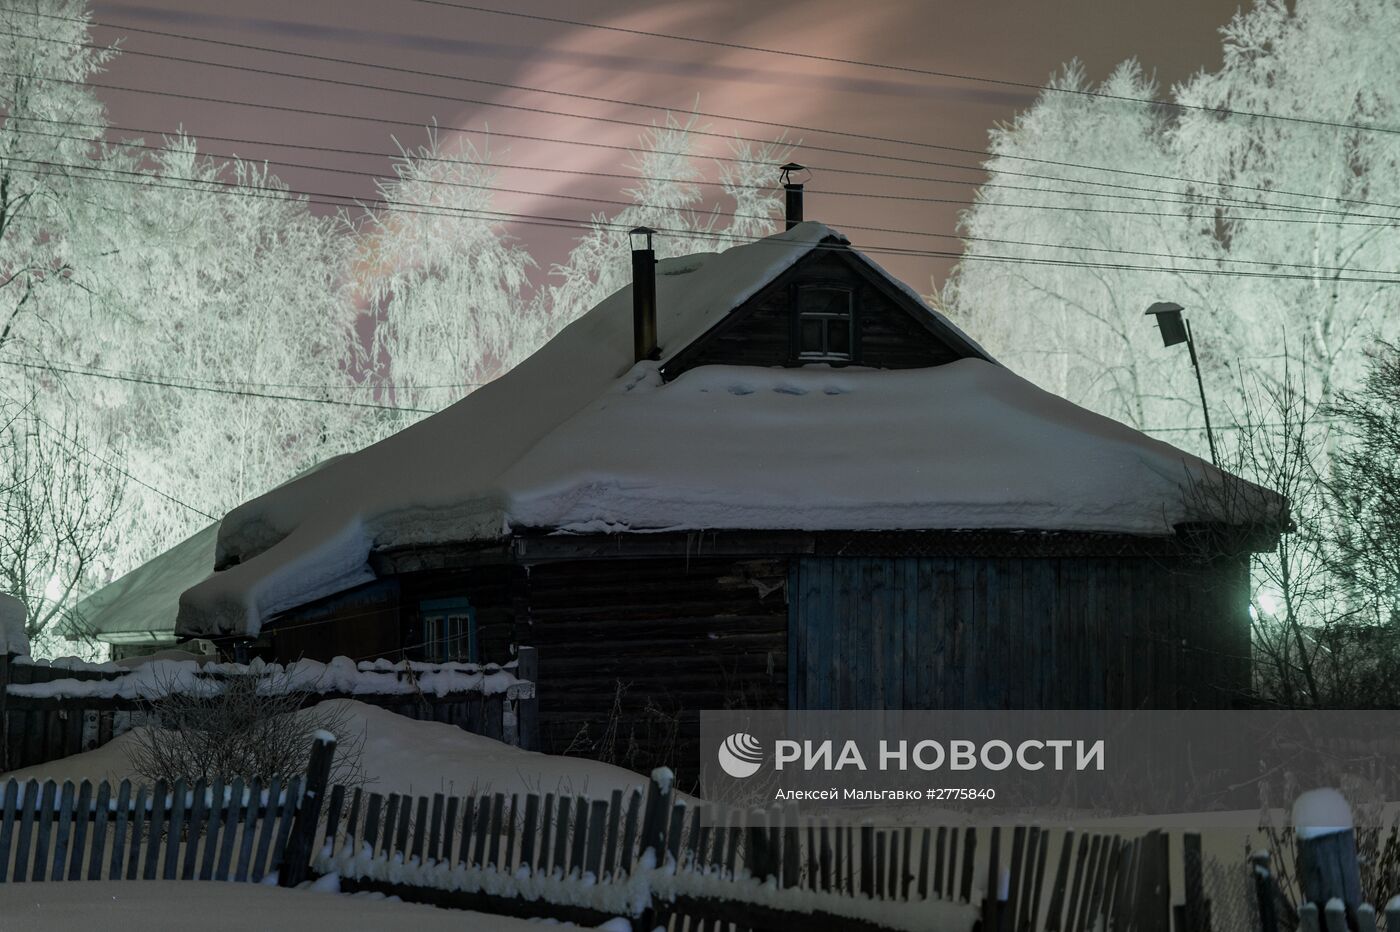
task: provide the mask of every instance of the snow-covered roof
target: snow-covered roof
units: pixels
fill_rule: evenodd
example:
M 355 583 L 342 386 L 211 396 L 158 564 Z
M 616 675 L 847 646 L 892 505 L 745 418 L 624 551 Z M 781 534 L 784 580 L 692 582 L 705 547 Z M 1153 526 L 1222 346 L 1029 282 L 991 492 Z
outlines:
M 113 643 L 171 641 L 175 640 L 175 626 L 181 593 L 212 575 L 218 526 L 215 522 L 78 602 L 72 619 L 68 624 L 70 634 L 80 633 Z
M 1186 515 L 1181 489 L 1188 473 L 1211 470 L 1194 457 L 1036 388 L 992 361 L 971 358 L 935 368 L 893 371 L 702 366 L 663 384 L 658 368 L 822 242 L 847 242 L 822 224 L 806 223 L 755 244 L 660 263 L 657 279 L 660 361 L 633 363 L 631 288 L 623 288 L 574 322 L 517 368 L 452 406 L 381 442 L 240 506 L 222 519 L 217 544 L 219 571 L 186 591 L 180 602 L 180 635 L 256 634 L 265 620 L 279 612 L 373 579 L 367 556 L 377 550 L 408 545 L 493 540 L 525 527 L 571 532 L 721 529 L 1045 529 L 1165 535 Z M 977 347 L 943 317 L 941 323 Z

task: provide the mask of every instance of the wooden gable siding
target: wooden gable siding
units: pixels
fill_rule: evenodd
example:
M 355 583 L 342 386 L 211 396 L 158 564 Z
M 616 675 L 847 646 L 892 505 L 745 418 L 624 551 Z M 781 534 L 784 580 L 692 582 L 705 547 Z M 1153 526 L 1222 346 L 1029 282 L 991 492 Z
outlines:
M 1242 700 L 1249 687 L 1248 565 L 1241 559 L 1209 564 L 1157 558 L 1034 558 L 1028 559 L 803 557 L 792 562 L 789 701 L 792 708 L 1018 709 L 1023 708 L 1228 708 Z
M 304 658 L 327 661 L 337 656 L 363 657 L 372 656 L 397 657 L 401 643 L 399 626 L 401 589 L 397 579 L 377 581 L 298 608 L 279 617 L 263 630 L 253 654 L 266 660 L 286 663 Z
M 791 366 L 799 364 L 793 344 L 793 291 L 799 284 L 834 283 L 851 288 L 855 295 L 857 328 L 852 364 L 876 368 L 922 368 L 944 364 L 967 355 L 934 332 L 938 328 L 926 310 L 917 306 L 849 255 L 836 250 L 812 252 L 731 313 L 723 322 L 663 366 L 664 377 L 670 379 L 689 369 L 705 365 Z
M 255 653 L 270 661 L 289 662 L 304 658 L 325 661 L 340 655 L 355 658 L 423 659 L 425 637 L 419 607 L 424 600 L 466 597 L 475 611 L 481 662 L 504 663 L 512 658 L 516 588 L 525 570 L 508 564 L 485 564 L 403 573 L 288 612 L 267 627 Z
M 518 641 L 538 647 L 541 690 L 539 701 L 542 749 L 553 753 L 572 752 L 616 762 L 644 772 L 653 766 L 698 760 L 698 711 L 730 707 L 783 708 L 786 702 L 787 560 L 694 558 L 681 557 L 545 563 L 528 568 L 528 615 L 517 620 Z M 628 749 L 635 740 L 637 751 L 630 758 Z

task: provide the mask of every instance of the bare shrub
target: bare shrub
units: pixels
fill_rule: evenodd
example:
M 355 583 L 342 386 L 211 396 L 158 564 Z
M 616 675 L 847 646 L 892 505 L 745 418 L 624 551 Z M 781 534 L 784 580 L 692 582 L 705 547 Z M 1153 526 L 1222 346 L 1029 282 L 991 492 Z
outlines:
M 1353 765 L 1349 762 L 1329 779 L 1345 797 L 1355 816 L 1355 833 L 1362 894 L 1368 903 L 1385 904 L 1400 892 L 1400 815 L 1387 815 L 1386 794 L 1379 788 L 1387 782 L 1368 779 L 1347 772 Z M 1261 787 L 1262 808 L 1259 829 L 1267 849 L 1273 854 L 1272 866 L 1282 901 L 1279 911 L 1284 928 L 1297 925 L 1296 905 L 1303 902 L 1295 858 L 1297 847 L 1291 807 L 1282 803 L 1296 798 L 1301 790 L 1289 776 L 1278 785 Z
M 216 680 L 197 680 L 198 689 L 172 675 L 158 679 L 146 708 L 146 726 L 135 730 L 125 750 L 134 772 L 149 780 L 229 781 L 236 777 L 286 780 L 305 771 L 314 737 L 320 730 L 336 735 L 337 743 L 330 782 L 358 786 L 365 782 L 362 761 L 365 734 L 346 703 L 326 702 L 304 708 L 314 697 L 314 690 L 295 685 L 281 668 L 265 668 Z
M 596 737 L 588 722 L 583 722 L 563 752 L 563 756 L 581 756 L 641 773 L 648 773 L 656 766 L 675 766 L 680 747 L 680 736 L 683 712 L 679 705 L 667 697 L 647 696 L 639 702 L 627 700 L 631 684 L 616 679 L 612 704 L 606 721 Z

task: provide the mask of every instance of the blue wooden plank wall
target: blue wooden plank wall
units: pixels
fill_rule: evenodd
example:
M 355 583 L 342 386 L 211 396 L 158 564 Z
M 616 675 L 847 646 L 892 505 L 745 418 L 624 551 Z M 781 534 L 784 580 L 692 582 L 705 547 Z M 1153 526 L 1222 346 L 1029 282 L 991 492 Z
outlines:
M 791 708 L 1227 708 L 1247 692 L 1249 672 L 1247 577 L 1242 561 L 1221 561 L 1211 565 L 1149 557 L 1085 558 L 882 558 L 813 556 L 793 561 L 789 583 L 789 704 Z

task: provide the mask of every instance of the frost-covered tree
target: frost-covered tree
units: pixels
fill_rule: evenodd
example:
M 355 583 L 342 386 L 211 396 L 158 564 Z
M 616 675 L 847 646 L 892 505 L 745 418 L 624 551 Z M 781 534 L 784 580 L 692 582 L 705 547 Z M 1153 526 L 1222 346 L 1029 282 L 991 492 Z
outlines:
M 1333 409 L 1342 418 L 1343 439 L 1334 458 L 1334 477 L 1331 486 L 1338 512 L 1332 562 L 1346 589 L 1348 597 L 1363 622 L 1394 627 L 1400 624 L 1400 347 L 1387 343 L 1376 350 L 1361 388 L 1341 393 Z
M 126 378 L 77 377 L 111 438 L 120 437 L 126 467 L 157 489 L 168 490 L 178 502 L 144 487 L 130 490 L 132 543 L 123 547 L 123 565 L 131 566 L 181 540 L 216 516 L 322 460 L 368 441 L 360 432 L 363 411 L 340 403 L 367 396 L 350 375 L 357 349 L 356 312 L 341 286 L 348 253 L 334 219 L 318 217 L 263 167 L 239 161 L 226 162 L 201 156 L 192 138 L 169 138 L 148 162 L 152 185 L 123 192 L 137 233 L 111 271 L 123 312 L 97 331 L 64 347 L 61 358 L 81 367 Z
M 1392 129 L 1400 123 L 1400 51 L 1390 39 L 1400 27 L 1400 9 L 1395 4 L 1356 0 L 1308 0 L 1294 4 L 1270 0 L 1236 16 L 1224 30 L 1224 65 L 1219 71 L 1203 73 L 1177 90 L 1176 101 L 1189 106 L 1266 113 L 1294 119 L 1221 118 L 1206 110 L 1186 110 L 1171 131 L 1183 174 L 1236 185 L 1229 192 L 1244 203 L 1221 211 L 1213 237 L 1223 255 L 1316 266 L 1302 279 L 1228 279 L 1217 282 L 1210 305 L 1217 329 L 1244 329 L 1245 363 L 1278 378 L 1281 336 L 1285 334 L 1293 367 L 1300 368 L 1320 405 L 1329 404 L 1338 388 L 1356 386 L 1366 373 L 1365 352 L 1376 338 L 1396 334 L 1400 291 L 1391 284 L 1339 281 L 1345 277 L 1395 279 L 1399 270 L 1400 144 Z M 1279 202 L 1321 211 L 1300 223 L 1251 221 L 1251 206 Z M 1312 197 L 1278 197 L 1273 191 L 1301 192 Z M 1344 124 L 1379 127 L 1381 132 L 1344 128 Z
M 0 59 L 7 74 L 0 77 L 0 351 L 23 347 L 26 333 L 45 315 L 48 304 L 74 296 L 55 293 L 90 287 L 85 281 L 85 259 L 113 246 L 99 235 L 107 202 L 94 194 L 90 173 L 67 166 L 120 158 L 100 143 L 105 111 L 93 93 L 80 83 L 103 68 L 115 52 L 90 47 L 86 5 L 82 0 L 9 0 L 0 6 Z
M 39 418 L 32 410 L 33 399 L 22 405 L 0 399 L 0 590 L 14 594 L 25 605 L 28 637 L 34 657 L 72 650 L 58 643 L 60 623 L 66 620 L 78 594 L 91 584 L 96 565 L 109 557 L 115 540 L 112 530 L 119 508 L 123 477 L 108 464 L 95 462 L 82 454 L 86 439 L 74 420 L 55 424 Z
M 79 594 L 104 577 L 110 562 L 113 527 L 124 478 L 88 450 L 105 449 L 107 438 L 87 424 L 85 409 L 59 372 L 34 368 L 33 360 L 61 347 L 100 319 L 107 292 L 99 267 L 122 249 L 120 211 L 90 170 L 94 165 L 130 169 L 132 161 L 121 149 L 101 143 L 104 108 L 83 82 L 104 67 L 114 52 L 92 47 L 85 4 L 74 0 L 13 0 L 0 5 L 0 56 L 7 74 L 0 77 L 0 425 L 0 584 L 26 604 L 35 650 L 44 651 L 54 644 L 55 625 Z
M 429 128 L 427 144 L 416 149 L 400 147 L 401 155 L 394 165 L 395 177 L 378 183 L 383 208 L 366 211 L 353 230 L 356 247 L 356 284 L 377 319 L 372 342 L 375 377 L 388 383 L 386 395 L 401 406 L 439 409 L 511 368 L 546 340 L 550 330 L 546 314 L 528 312 L 524 295 L 533 261 L 526 250 L 504 232 L 501 220 L 492 211 L 495 172 L 486 153 L 464 140 L 450 153 L 435 128 Z
M 1008 126 L 993 130 L 988 172 L 995 183 L 978 191 L 977 205 L 965 214 L 962 226 L 970 241 L 944 298 L 988 347 L 1009 365 L 1053 391 L 1138 427 L 1183 419 L 1175 399 L 1191 386 L 1171 377 L 1143 319 L 1144 309 L 1158 295 L 1174 295 L 1180 283 L 1175 277 L 1110 268 L 1061 264 L 1066 260 L 1106 265 L 1140 265 L 1143 259 L 1100 250 L 1127 249 L 1151 253 L 1181 252 L 1190 225 L 1184 190 L 1160 182 L 1147 185 L 1170 193 L 1125 191 L 1121 188 L 1081 184 L 1080 179 L 1117 184 L 1121 177 L 1022 161 L 1023 155 L 1069 163 L 1127 165 L 1146 172 L 1170 174 L 1171 158 L 1165 143 L 1166 117 L 1155 110 L 1092 97 L 1051 91 Z M 1117 96 L 1152 97 L 1156 89 L 1134 62 L 1120 66 L 1101 89 Z M 1082 67 L 1075 61 L 1051 82 L 1051 87 L 1073 91 L 1088 87 Z M 1044 265 L 1002 261 L 1002 257 L 1047 260 Z
M 66 557 L 76 532 L 57 521 L 30 521 L 27 550 L 56 569 L 49 580 L 27 570 L 21 596 L 33 606 L 59 592 L 65 604 L 165 549 L 229 508 L 325 458 L 377 439 L 386 425 L 338 402 L 368 395 L 352 378 L 356 311 L 340 286 L 349 255 L 334 219 L 313 217 L 309 206 L 259 165 L 203 157 L 189 137 L 115 145 L 104 142 L 105 113 L 83 81 L 104 66 L 113 53 L 93 49 L 80 2 L 6 2 L 0 7 L 6 70 L 14 73 L 0 82 L 0 395 L 27 410 L 22 451 L 31 463 L 29 489 L 72 491 L 70 470 L 83 469 L 83 489 L 67 504 L 74 518 L 123 503 L 83 561 Z M 81 578 L 56 568 L 81 565 Z M 101 466 L 120 462 L 121 473 Z
M 990 180 L 1035 191 L 984 188 L 961 224 L 969 239 L 965 258 L 944 293 L 944 301 L 1017 370 L 1080 403 L 1140 427 L 1172 429 L 1169 438 L 1205 450 L 1203 433 L 1178 429 L 1201 424 L 1191 373 L 1176 351 L 1163 349 L 1141 314 L 1152 300 L 1172 300 L 1189 307 L 1213 405 L 1223 413 L 1243 407 L 1242 385 L 1256 375 L 1278 386 L 1288 365 L 1316 404 L 1326 405 L 1338 389 L 1355 385 L 1363 373 L 1363 350 L 1373 338 L 1395 336 L 1397 286 L 1344 279 L 1394 279 L 1400 271 L 1400 228 L 1393 223 L 1400 200 L 1400 137 L 1324 124 L 1400 125 L 1400 50 L 1386 40 L 1400 28 L 1400 7 L 1363 0 L 1300 0 L 1295 5 L 1264 0 L 1224 28 L 1224 65 L 1173 88 L 1168 99 L 1187 108 L 1157 108 L 1114 97 L 1151 98 L 1158 96 L 1135 63 L 1128 63 L 1095 88 L 1073 64 L 1056 81 L 1064 89 L 1105 91 L 1104 98 L 1046 91 L 1028 111 L 991 134 Z M 1030 260 L 1152 267 L 1144 271 L 992 261 L 992 254 Z M 1133 174 L 1115 174 L 1024 159 L 1109 167 Z M 1014 172 L 1058 176 L 1064 182 L 1029 179 Z M 1248 112 L 1298 118 L 1299 122 L 1250 116 Z
M 735 208 L 730 211 L 706 210 L 700 183 L 705 177 L 693 116 L 683 123 L 670 114 L 665 122 L 645 132 L 627 167 L 639 176 L 636 185 L 623 191 L 634 203 L 611 214 L 597 213 L 565 261 L 550 270 L 557 281 L 541 294 L 557 324 L 564 325 L 630 281 L 630 230 L 641 225 L 661 231 L 654 244 L 658 259 L 718 250 L 778 231 L 781 208 L 776 168 L 787 160 L 790 148 L 781 141 L 762 146 L 738 141 L 730 146 L 730 159 L 720 162 L 720 185 Z

